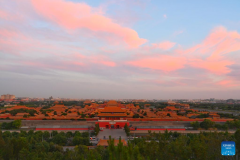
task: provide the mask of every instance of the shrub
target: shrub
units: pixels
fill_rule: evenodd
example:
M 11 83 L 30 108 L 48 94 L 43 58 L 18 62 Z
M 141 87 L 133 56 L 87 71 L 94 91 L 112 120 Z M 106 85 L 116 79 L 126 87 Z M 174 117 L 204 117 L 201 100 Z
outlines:
M 195 129 L 196 129 L 200 128 L 200 124 L 197 120 L 196 122 L 191 122 L 191 126 Z
M 208 119 L 205 119 L 204 121 L 200 123 L 200 126 L 205 129 L 207 129 L 212 128 L 215 124 L 216 123 Z

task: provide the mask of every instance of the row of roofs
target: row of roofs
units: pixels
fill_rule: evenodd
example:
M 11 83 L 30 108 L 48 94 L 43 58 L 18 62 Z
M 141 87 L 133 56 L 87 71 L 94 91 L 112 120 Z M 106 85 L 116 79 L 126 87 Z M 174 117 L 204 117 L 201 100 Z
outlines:
M 174 106 L 168 106 L 161 111 L 152 110 L 148 109 L 150 108 L 142 109 L 143 112 L 139 113 L 138 110 L 139 110 L 139 106 L 135 107 L 133 103 L 127 104 L 125 105 L 115 101 L 110 101 L 102 104 L 90 103 L 85 105 L 85 109 L 80 106 L 74 106 L 71 108 L 69 108 L 57 102 L 55 102 L 55 106 L 53 106 L 47 109 L 48 110 L 45 115 L 40 112 L 41 108 L 41 107 L 34 108 L 32 107 L 20 106 L 16 106 L 9 108 L 5 110 L 10 111 L 16 109 L 32 109 L 37 111 L 37 113 L 34 117 L 37 119 L 43 118 L 50 119 L 48 118 L 61 119 L 73 119 L 84 118 L 80 116 L 82 115 L 80 114 L 94 114 L 92 115 L 98 114 L 98 116 L 116 116 L 116 114 L 120 114 L 118 116 L 134 117 L 133 116 L 134 114 L 138 114 L 146 118 L 190 118 L 198 116 L 200 114 L 209 114 L 209 117 L 216 118 L 220 118 L 220 117 L 217 113 L 207 112 L 201 112 L 191 109 L 178 108 L 174 107 L 177 105 L 190 106 L 186 104 L 173 104 Z M 29 113 L 19 113 L 14 116 L 12 116 L 8 114 L 0 114 L 0 118 L 8 117 L 11 118 L 11 117 L 20 118 L 25 116 L 29 117 Z M 177 115 L 177 111 L 179 113 L 184 113 L 187 111 L 192 111 L 192 113 L 189 113 L 185 116 Z M 145 111 L 148 115 L 144 115 Z M 65 114 L 63 116 L 63 113 L 67 113 Z M 0 113 L 2 112 L 0 109 Z M 68 113 L 65 112 L 67 111 Z

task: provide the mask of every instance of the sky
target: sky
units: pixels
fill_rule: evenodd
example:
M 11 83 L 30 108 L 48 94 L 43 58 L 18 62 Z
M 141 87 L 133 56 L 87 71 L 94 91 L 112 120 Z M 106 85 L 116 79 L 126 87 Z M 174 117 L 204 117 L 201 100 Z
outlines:
M 19 97 L 39 97 L 84 98 L 93 99 L 97 98 L 116 99 L 191 99 L 214 98 L 228 99 L 229 98 L 240 99 L 240 21 L 239 0 L 228 1 L 224 0 L 198 1 L 187 0 L 183 1 L 175 0 L 168 1 L 156 0 L 62 0 L 0 0 L 0 94 L 13 94 Z

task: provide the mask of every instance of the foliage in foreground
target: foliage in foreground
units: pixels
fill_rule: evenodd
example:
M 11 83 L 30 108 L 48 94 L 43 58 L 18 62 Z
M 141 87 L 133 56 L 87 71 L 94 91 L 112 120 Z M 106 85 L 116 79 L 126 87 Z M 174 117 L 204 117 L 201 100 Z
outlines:
M 208 119 L 205 119 L 203 122 L 199 123 L 198 121 L 194 122 L 191 123 L 191 126 L 195 129 L 202 128 L 207 129 L 212 128 L 216 128 L 221 130 L 236 129 L 240 128 L 240 120 L 234 119 L 236 120 L 231 121 L 227 121 L 227 122 L 223 124 L 219 124 L 212 121 Z
M 68 132 L 64 133 L 51 132 L 51 136 L 49 133 L 39 131 L 35 132 L 31 131 L 18 133 L 14 132 L 12 133 L 8 132 L 0 133 L 0 159 L 9 160 L 7 159 L 32 160 L 40 160 L 44 159 L 51 160 L 69 160 L 67 159 L 76 160 L 82 159 L 93 160 L 106 160 L 110 159 L 115 160 L 156 160 L 179 160 L 194 159 L 198 160 L 213 159 L 225 159 L 221 154 L 221 141 L 235 141 L 237 146 L 238 151 L 240 151 L 240 130 L 237 130 L 233 136 L 227 132 L 219 132 L 221 133 L 214 132 L 208 133 L 204 132 L 199 134 L 189 134 L 185 135 L 175 132 L 168 132 L 156 134 L 157 133 L 150 133 L 148 137 L 135 139 L 125 146 L 121 143 L 116 147 L 111 139 L 109 142 L 109 147 L 105 148 L 100 146 L 92 150 L 88 150 L 87 144 L 82 141 L 83 137 L 87 136 L 87 132 L 82 134 L 78 132 L 72 133 Z M 76 146 L 74 150 L 63 151 L 63 145 L 69 142 L 67 141 L 75 139 L 74 145 Z M 234 155 L 233 159 L 237 159 Z

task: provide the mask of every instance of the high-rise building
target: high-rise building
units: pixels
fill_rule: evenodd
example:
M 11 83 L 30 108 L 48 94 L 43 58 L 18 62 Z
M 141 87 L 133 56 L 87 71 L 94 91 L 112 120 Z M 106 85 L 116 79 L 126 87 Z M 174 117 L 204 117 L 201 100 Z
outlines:
M 5 94 L 7 95 L 1 95 L 1 99 L 15 99 L 15 95 Z

